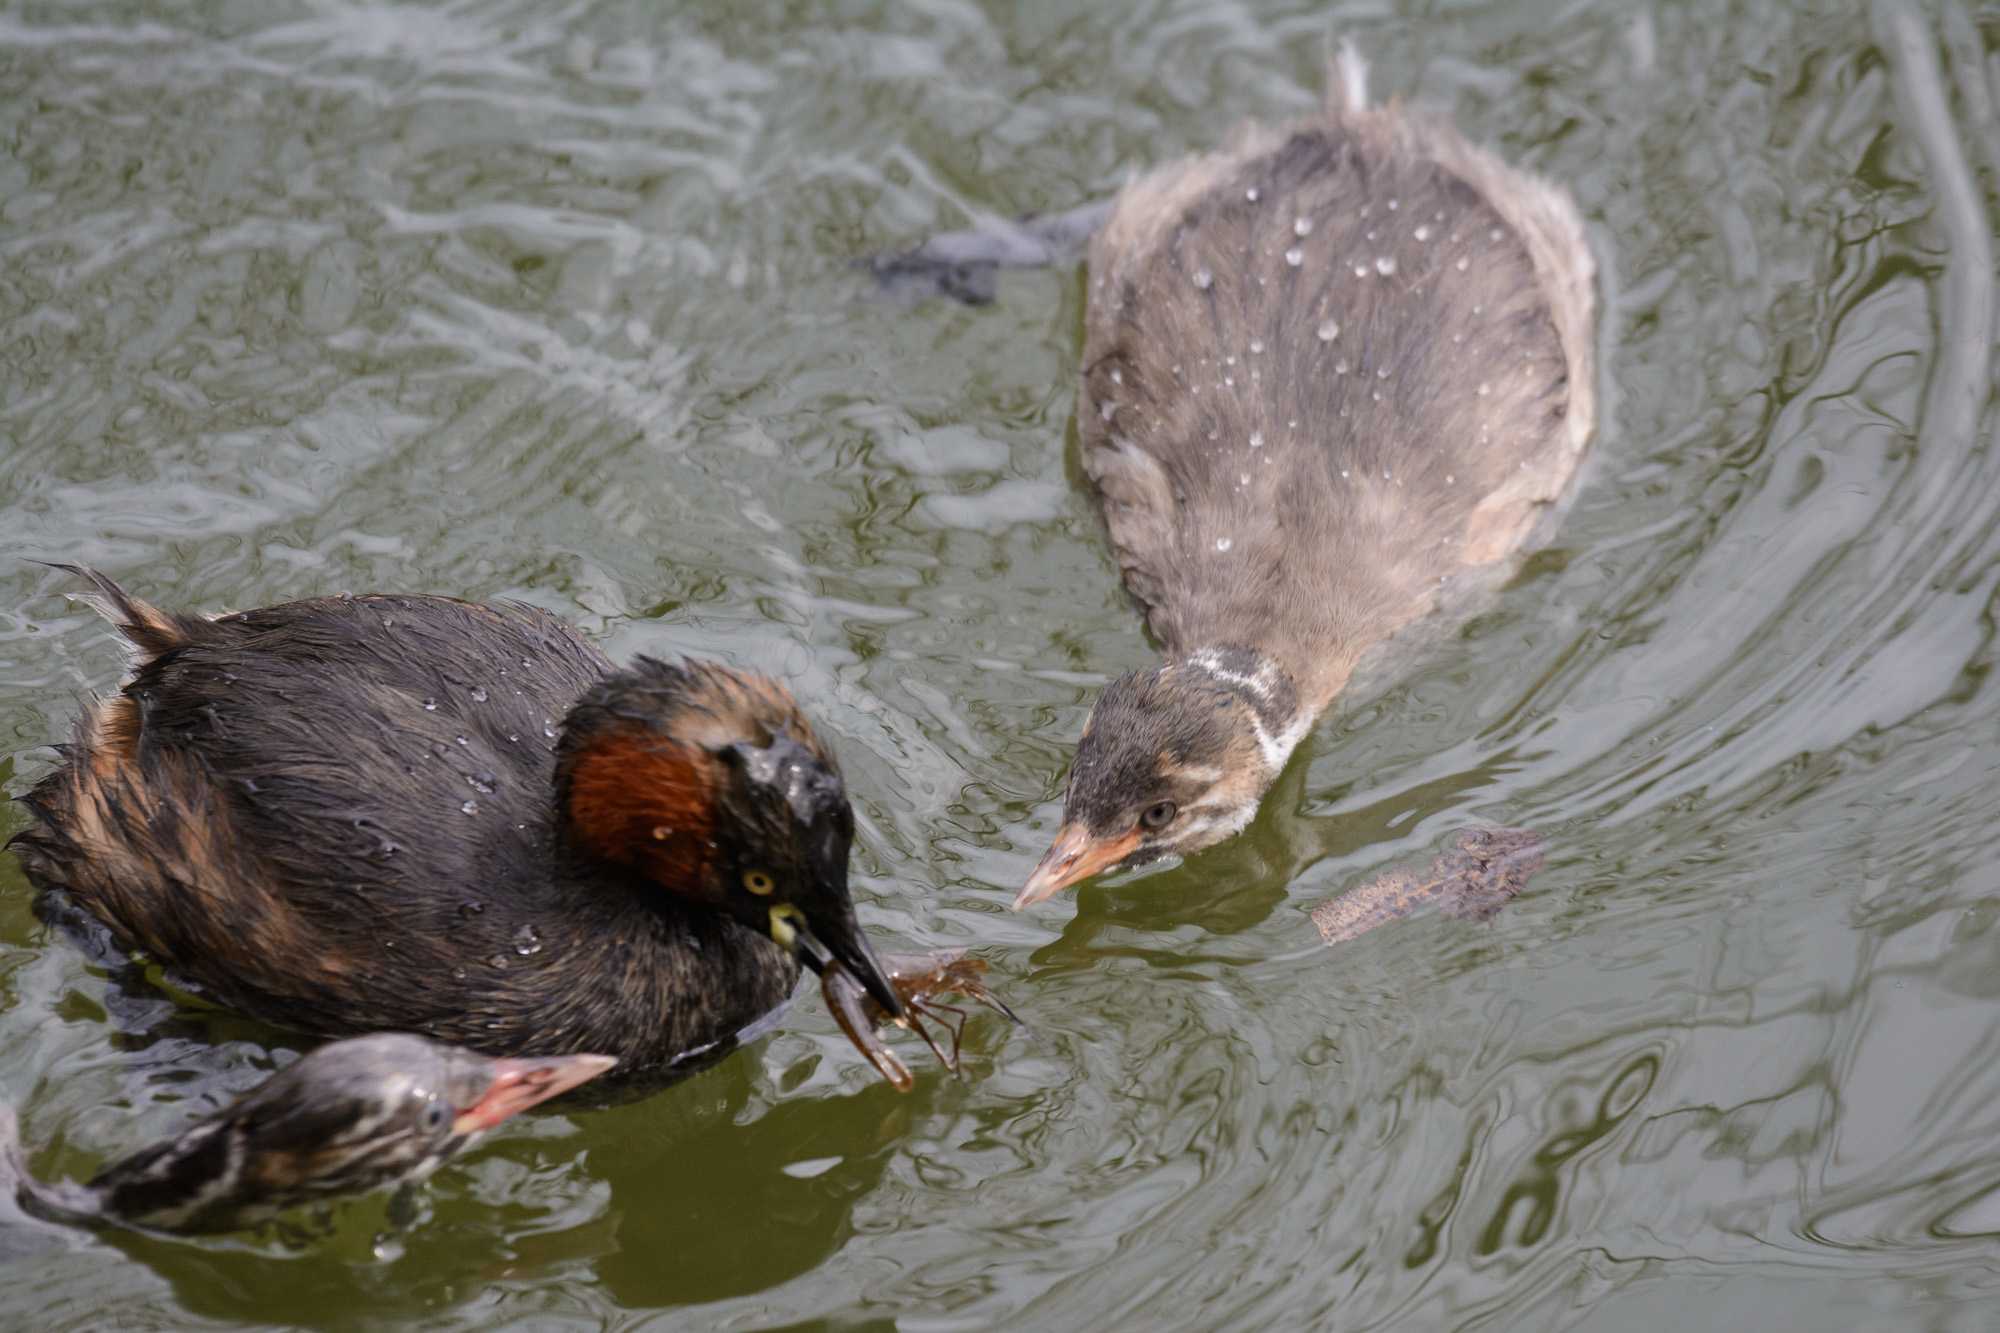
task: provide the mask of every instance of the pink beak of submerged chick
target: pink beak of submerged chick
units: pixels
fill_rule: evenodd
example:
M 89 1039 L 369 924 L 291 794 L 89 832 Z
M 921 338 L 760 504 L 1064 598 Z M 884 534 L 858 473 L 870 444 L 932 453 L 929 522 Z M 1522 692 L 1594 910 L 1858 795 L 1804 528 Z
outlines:
M 1120 864 L 1138 848 L 1141 836 L 1137 828 L 1123 835 L 1104 837 L 1095 835 L 1080 824 L 1066 823 L 1011 905 L 1017 911 L 1048 898 L 1060 891 Z
M 465 1135 L 487 1131 L 510 1117 L 590 1081 L 618 1063 L 614 1057 L 590 1054 L 540 1058 L 504 1058 L 491 1061 L 492 1081 L 477 1101 L 460 1112 L 452 1124 L 454 1134 Z

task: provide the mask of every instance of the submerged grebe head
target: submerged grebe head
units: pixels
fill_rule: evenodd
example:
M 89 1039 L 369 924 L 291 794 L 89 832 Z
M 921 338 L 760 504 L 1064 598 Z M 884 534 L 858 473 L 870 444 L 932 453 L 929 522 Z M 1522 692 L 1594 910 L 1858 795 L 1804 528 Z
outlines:
M 336 1193 L 426 1173 L 499 1123 L 596 1077 L 617 1063 L 610 1057 L 589 1054 L 534 1058 L 492 1058 L 409 1034 L 383 1033 L 332 1043 L 307 1054 L 233 1106 L 226 1115 L 243 1130 L 246 1164 L 267 1170 L 300 1172 L 299 1185 Z
M 1224 840 L 1247 826 L 1309 721 L 1286 674 L 1251 649 L 1230 647 L 1196 650 L 1150 671 L 1130 673 L 1113 682 L 1094 704 L 1069 774 L 1061 829 L 1013 904 L 1017 911 L 1101 872 L 1174 854 L 1186 855 Z
M 594 687 L 569 712 L 558 748 L 557 792 L 574 845 L 591 856 L 638 871 L 664 891 L 708 908 L 770 937 L 818 973 L 837 961 L 893 1016 L 902 1014 L 902 1002 L 861 933 L 848 892 L 848 857 L 855 824 L 839 772 L 786 688 L 764 677 L 709 663 L 670 664 L 643 658 Z

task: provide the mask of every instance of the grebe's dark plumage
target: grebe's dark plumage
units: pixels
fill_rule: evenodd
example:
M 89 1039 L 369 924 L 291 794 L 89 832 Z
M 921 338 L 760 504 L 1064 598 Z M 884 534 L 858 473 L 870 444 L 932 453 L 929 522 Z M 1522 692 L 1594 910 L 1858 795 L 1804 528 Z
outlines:
M 14 1189 L 23 1206 L 49 1220 L 90 1225 L 115 1224 L 162 1231 L 211 1232 L 247 1227 L 289 1208 L 421 1180 L 503 1120 L 596 1077 L 615 1062 L 589 1053 L 531 1059 L 491 1058 L 405 1034 L 379 1034 L 328 1044 L 302 1057 L 237 1100 L 178 1133 L 108 1164 L 85 1185 L 38 1182 L 27 1173 L 12 1112 L 0 1107 L 0 1145 L 15 1176 Z
M 1360 60 L 1346 54 L 1323 114 L 1283 129 L 1250 129 L 1233 148 L 1156 171 L 1125 188 L 1089 244 L 1086 338 L 1078 412 L 1082 452 L 1126 585 L 1142 605 L 1167 660 L 1110 686 L 1092 711 L 1070 775 L 1062 830 L 1015 903 L 1022 907 L 1107 868 L 1207 846 L 1241 829 L 1316 716 L 1340 693 L 1364 652 L 1435 608 L 1442 586 L 1512 555 L 1570 486 L 1593 428 L 1592 259 L 1568 194 L 1468 145 L 1449 125 L 1397 106 L 1367 107 Z
M 852 817 L 836 766 L 787 691 L 765 678 L 715 665 L 640 660 L 621 671 L 561 620 L 530 606 L 389 595 L 318 598 L 208 619 L 164 613 L 81 569 L 139 654 L 129 683 L 85 714 L 63 763 L 25 798 L 36 822 L 13 842 L 32 881 L 56 891 L 216 1001 L 292 1030 L 329 1037 L 399 1029 L 502 1056 L 598 1051 L 621 1060 L 621 1074 L 655 1071 L 736 1034 L 789 996 L 802 960 L 818 968 L 835 959 L 896 1004 L 858 929 L 846 888 Z

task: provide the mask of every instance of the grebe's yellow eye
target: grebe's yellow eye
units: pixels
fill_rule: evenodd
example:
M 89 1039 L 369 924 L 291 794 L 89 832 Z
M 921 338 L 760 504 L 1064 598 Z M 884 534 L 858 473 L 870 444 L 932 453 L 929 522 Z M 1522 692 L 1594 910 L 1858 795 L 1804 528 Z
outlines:
M 742 877 L 742 885 L 749 893 L 759 896 L 768 896 L 775 890 L 775 881 L 771 875 L 761 870 L 752 870 L 744 873 Z

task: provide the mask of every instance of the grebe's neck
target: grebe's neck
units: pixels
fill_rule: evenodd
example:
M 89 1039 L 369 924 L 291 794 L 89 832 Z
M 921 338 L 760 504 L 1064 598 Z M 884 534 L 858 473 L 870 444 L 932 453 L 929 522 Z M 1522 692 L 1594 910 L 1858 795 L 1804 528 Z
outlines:
M 1275 779 L 1314 721 L 1315 713 L 1301 696 L 1292 676 L 1272 657 L 1256 649 L 1233 643 L 1199 647 L 1172 658 L 1168 667 L 1190 681 L 1235 695 L 1246 703 L 1248 718 L 1267 771 L 1267 782 Z

